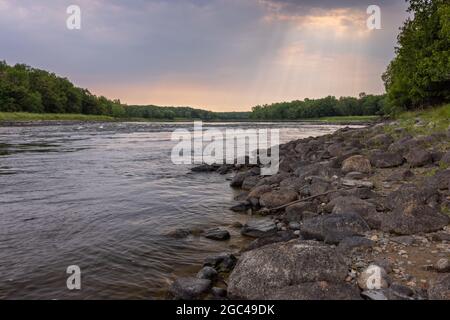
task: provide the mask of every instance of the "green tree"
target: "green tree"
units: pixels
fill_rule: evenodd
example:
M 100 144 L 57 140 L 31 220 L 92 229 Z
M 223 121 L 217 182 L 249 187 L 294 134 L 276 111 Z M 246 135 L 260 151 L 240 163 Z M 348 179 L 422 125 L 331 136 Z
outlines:
M 408 18 L 405 22 L 398 37 L 398 45 L 396 49 L 396 56 L 382 76 L 386 88 L 388 100 L 386 111 L 391 112 L 419 108 L 450 101 L 450 4 L 448 0 L 409 0 L 409 6 L 408 10 L 414 18 Z

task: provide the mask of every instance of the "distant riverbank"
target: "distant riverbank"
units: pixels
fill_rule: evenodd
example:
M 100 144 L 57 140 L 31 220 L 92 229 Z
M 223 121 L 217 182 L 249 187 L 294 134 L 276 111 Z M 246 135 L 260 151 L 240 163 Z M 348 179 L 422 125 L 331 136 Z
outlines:
M 178 122 L 200 120 L 200 119 L 185 118 L 167 119 L 132 118 L 118 118 L 109 116 L 99 115 L 73 114 L 45 113 L 8 112 L 0 112 L 0 125 L 7 126 L 46 125 L 71 125 L 84 122 Z M 226 121 L 221 119 L 214 119 L 202 120 L 209 122 L 309 122 L 331 124 L 349 124 L 370 123 L 380 120 L 379 116 L 344 116 L 340 117 L 331 117 L 308 119 L 286 120 L 264 120 L 242 119 L 230 119 Z

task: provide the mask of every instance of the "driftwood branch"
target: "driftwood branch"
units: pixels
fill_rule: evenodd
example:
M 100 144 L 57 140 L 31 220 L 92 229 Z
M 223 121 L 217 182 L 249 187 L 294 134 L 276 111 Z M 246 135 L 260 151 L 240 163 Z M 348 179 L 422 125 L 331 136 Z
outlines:
M 289 206 L 294 204 L 303 202 L 314 199 L 321 196 L 327 195 L 331 193 L 337 192 L 343 190 L 341 189 L 336 189 L 338 190 L 334 190 L 328 191 L 324 193 L 319 194 L 305 198 L 297 200 L 294 201 L 278 207 L 270 209 L 268 209 L 269 212 L 276 211 L 283 209 Z

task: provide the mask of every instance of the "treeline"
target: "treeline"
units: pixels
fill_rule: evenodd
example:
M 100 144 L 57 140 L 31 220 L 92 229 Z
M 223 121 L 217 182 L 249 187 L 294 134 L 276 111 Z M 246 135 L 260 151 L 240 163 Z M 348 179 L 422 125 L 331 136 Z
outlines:
M 9 112 L 54 113 L 67 113 L 101 115 L 109 115 L 117 117 L 124 116 L 125 111 L 119 100 L 110 100 L 102 96 L 98 97 L 92 94 L 86 89 L 75 87 L 69 80 L 43 70 L 32 68 L 23 64 L 18 64 L 10 66 L 0 60 L 0 111 Z
M 398 37 L 398 45 L 396 49 L 396 56 L 390 64 L 383 76 L 388 99 L 388 106 L 391 114 L 405 110 L 411 110 L 450 102 L 450 0 L 410 0 L 408 11 L 413 15 L 404 24 Z
M 119 118 L 141 118 L 166 120 L 181 119 L 225 120 L 248 119 L 249 112 L 214 112 L 186 107 L 163 107 L 151 105 L 145 106 L 128 106 L 117 100 L 110 100 L 103 96 L 97 96 L 91 93 L 86 89 L 76 87 L 66 78 L 60 77 L 52 73 L 22 64 L 11 66 L 7 65 L 5 61 L 0 61 L 0 112 L 60 113 L 84 114 L 93 115 L 106 115 Z
M 368 95 L 361 93 L 358 98 L 352 97 L 342 97 L 338 99 L 334 96 L 330 96 L 320 99 L 312 99 L 298 100 L 290 102 L 284 102 L 267 105 L 259 105 L 252 108 L 251 119 L 270 120 L 268 119 L 281 120 L 289 120 L 304 119 L 339 116 L 352 116 L 375 115 L 383 115 L 385 107 L 385 95 Z

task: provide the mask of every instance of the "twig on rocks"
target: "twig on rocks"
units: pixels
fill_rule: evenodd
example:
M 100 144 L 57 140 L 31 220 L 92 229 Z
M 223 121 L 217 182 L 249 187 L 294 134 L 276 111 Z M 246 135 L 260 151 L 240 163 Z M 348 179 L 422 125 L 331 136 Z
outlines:
M 321 196 L 327 195 L 331 193 L 337 192 L 343 190 L 341 189 L 337 189 L 335 190 L 327 191 L 327 192 L 319 194 L 305 198 L 297 200 L 294 201 L 278 207 L 270 209 L 268 209 L 269 212 L 276 211 L 283 209 L 291 205 L 298 203 L 307 201 Z

